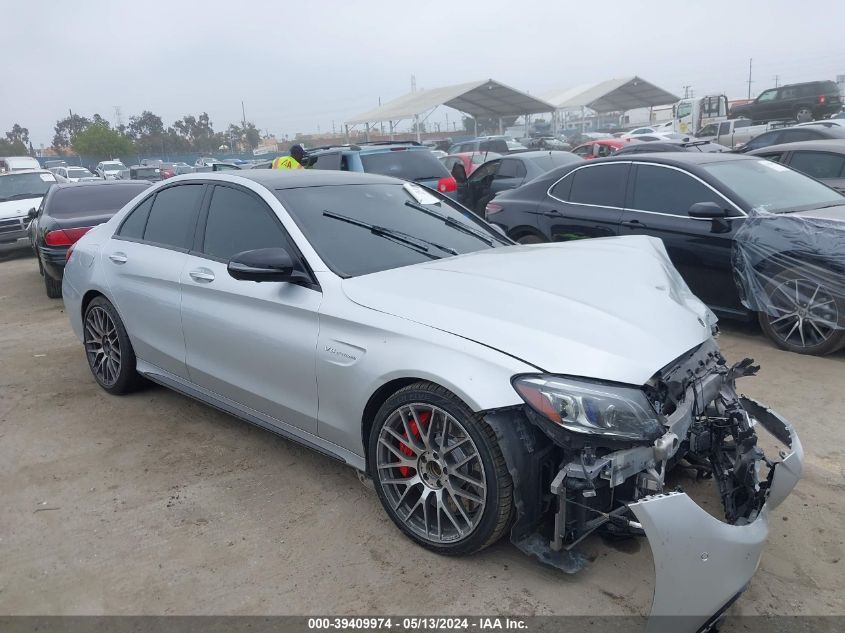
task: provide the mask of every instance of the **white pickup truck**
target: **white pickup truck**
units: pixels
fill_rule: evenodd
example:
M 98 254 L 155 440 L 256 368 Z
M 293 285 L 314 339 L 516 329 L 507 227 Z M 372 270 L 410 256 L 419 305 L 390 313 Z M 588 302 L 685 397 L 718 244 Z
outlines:
M 773 124 L 766 124 L 754 125 L 750 119 L 731 119 L 705 125 L 696 135 L 699 140 L 711 141 L 733 149 L 740 147 L 755 137 L 773 128 Z

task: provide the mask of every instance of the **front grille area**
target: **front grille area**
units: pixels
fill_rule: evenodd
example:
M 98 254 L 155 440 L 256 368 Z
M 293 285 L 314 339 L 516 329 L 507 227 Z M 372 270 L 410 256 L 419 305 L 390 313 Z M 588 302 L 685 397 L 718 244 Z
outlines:
M 27 224 L 26 222 L 26 218 L 14 218 L 10 219 L 0 220 L 0 234 L 16 232 L 26 229 Z

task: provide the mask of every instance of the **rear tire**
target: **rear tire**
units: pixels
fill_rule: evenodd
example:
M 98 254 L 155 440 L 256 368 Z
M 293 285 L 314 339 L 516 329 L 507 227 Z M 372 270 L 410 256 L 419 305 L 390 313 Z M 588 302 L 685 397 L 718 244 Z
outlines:
M 86 308 L 83 320 L 83 336 L 86 355 L 91 372 L 98 384 L 106 391 L 114 395 L 120 395 L 131 392 L 143 382 L 136 370 L 136 357 L 122 321 L 111 303 L 101 295 L 93 299 Z
M 61 298 L 62 296 L 62 281 L 54 279 L 46 270 L 42 271 L 47 296 L 52 299 Z
M 797 353 L 811 355 L 827 355 L 845 346 L 845 301 L 836 291 L 829 288 L 821 274 L 808 275 L 799 269 L 786 268 L 780 271 L 769 279 L 765 287 L 767 311 L 758 312 L 758 319 L 764 334 L 780 348 Z
M 448 390 L 428 382 L 418 382 L 405 387 L 388 398 L 376 415 L 368 444 L 368 456 L 374 486 L 385 511 L 399 529 L 419 545 L 444 555 L 467 555 L 484 549 L 502 537 L 511 523 L 513 508 L 512 482 L 494 432 L 483 420 Z

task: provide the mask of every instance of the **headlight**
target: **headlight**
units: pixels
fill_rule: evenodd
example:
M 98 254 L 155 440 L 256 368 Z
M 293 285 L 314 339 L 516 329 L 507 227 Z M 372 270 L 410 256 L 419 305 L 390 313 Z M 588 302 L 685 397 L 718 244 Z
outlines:
M 520 376 L 513 381 L 514 388 L 530 407 L 539 414 L 556 424 L 576 433 L 592 434 L 620 439 L 651 440 L 661 436 L 665 431 L 659 421 L 657 415 L 642 390 L 632 387 L 614 386 L 553 376 Z

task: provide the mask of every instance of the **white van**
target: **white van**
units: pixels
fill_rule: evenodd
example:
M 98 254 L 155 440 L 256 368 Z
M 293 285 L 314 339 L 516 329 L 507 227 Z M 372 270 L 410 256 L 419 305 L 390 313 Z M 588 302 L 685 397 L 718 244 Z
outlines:
M 27 156 L 14 156 L 10 157 L 0 157 L 0 173 L 5 172 L 11 172 L 25 170 L 38 169 L 42 168 L 37 159 Z

